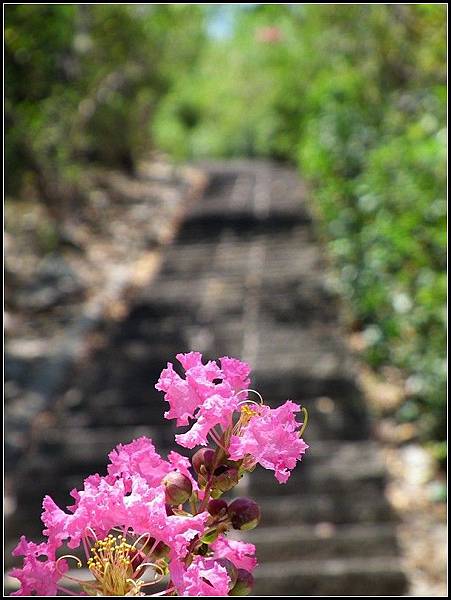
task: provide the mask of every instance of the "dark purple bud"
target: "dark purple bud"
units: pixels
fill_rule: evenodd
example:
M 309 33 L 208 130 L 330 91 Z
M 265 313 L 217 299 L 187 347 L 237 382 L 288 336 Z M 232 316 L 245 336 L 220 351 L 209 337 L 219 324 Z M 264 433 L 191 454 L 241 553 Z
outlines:
M 237 569 L 237 579 L 234 587 L 230 590 L 229 595 L 232 596 L 246 596 L 250 594 L 252 590 L 254 579 L 251 573 L 243 569 Z
M 211 499 L 207 506 L 207 510 L 211 516 L 216 516 L 226 514 L 228 505 L 226 501 L 222 499 Z
M 229 585 L 229 589 L 233 588 L 237 582 L 238 571 L 234 564 L 230 560 L 226 558 L 219 558 L 216 562 L 221 566 L 225 568 L 229 577 L 230 581 Z
M 193 467 L 197 473 L 210 473 L 213 471 L 215 463 L 215 451 L 209 448 L 201 448 L 194 454 L 191 460 Z
M 169 473 L 163 478 L 162 483 L 165 487 L 165 498 L 167 503 L 174 506 L 182 504 L 188 500 L 192 493 L 192 483 L 188 477 L 177 471 L 174 471 Z
M 242 497 L 234 500 L 228 507 L 228 512 L 233 528 L 240 530 L 250 530 L 255 528 L 259 523 L 261 516 L 260 508 L 256 502 L 249 498 Z

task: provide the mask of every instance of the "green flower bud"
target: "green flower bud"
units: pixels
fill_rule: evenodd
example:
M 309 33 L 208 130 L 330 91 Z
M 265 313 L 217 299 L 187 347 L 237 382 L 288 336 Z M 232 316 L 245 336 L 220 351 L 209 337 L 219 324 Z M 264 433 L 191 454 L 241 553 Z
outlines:
M 229 589 L 231 589 L 237 584 L 238 571 L 234 564 L 230 560 L 226 558 L 219 558 L 216 562 L 221 566 L 225 568 L 229 577 L 230 581 L 229 585 Z
M 167 503 L 174 506 L 182 504 L 188 500 L 192 493 L 192 485 L 190 479 L 178 471 L 174 471 L 169 473 L 163 478 L 162 483 L 165 487 L 165 499 Z
M 213 471 L 215 462 L 215 451 L 209 448 L 201 448 L 194 454 L 191 460 L 193 467 L 197 473 L 201 474 L 210 473 Z
M 237 569 L 237 579 L 235 584 L 228 594 L 231 596 L 246 596 L 250 594 L 252 590 L 254 579 L 251 573 L 243 569 Z

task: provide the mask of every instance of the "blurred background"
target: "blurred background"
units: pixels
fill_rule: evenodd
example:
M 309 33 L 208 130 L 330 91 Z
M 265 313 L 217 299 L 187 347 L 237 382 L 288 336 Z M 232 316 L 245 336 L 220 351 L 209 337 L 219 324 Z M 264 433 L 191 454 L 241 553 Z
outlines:
M 91 472 L 104 470 L 106 454 L 114 445 L 145 433 L 168 449 L 174 432 L 161 418 L 165 404 L 152 388 L 162 367 L 179 352 L 197 349 L 210 358 L 226 354 L 250 360 L 260 392 L 276 405 L 289 397 L 305 404 L 311 411 L 310 454 L 291 483 L 279 489 L 262 474 L 249 489 L 262 500 L 267 516 L 255 538 L 262 565 L 258 593 L 296 595 L 409 594 L 445 595 L 446 433 L 446 4 L 318 5 L 10 4 L 5 7 L 5 286 L 5 480 L 8 553 L 17 535 L 39 536 L 40 496 L 49 492 L 65 506 L 69 490 Z

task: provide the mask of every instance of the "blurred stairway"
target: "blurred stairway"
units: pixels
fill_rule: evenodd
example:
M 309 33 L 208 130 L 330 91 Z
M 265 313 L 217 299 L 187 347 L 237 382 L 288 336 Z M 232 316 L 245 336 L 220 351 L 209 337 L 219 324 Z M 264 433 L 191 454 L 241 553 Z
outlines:
M 17 475 L 18 509 L 8 525 L 10 534 L 24 533 L 28 536 L 38 535 L 41 497 L 48 492 L 62 505 L 69 503 L 68 491 L 92 472 L 104 473 L 107 453 L 119 442 L 125 443 L 142 434 L 151 436 L 159 449 L 170 449 L 174 435 L 173 424 L 162 419 L 166 404 L 153 387 L 162 368 L 180 352 L 199 350 L 210 359 L 229 354 L 250 362 L 254 376 L 253 385 L 273 407 L 289 398 L 308 407 L 310 418 L 305 437 L 311 448 L 286 485 L 278 485 L 271 472 L 258 469 L 240 484 L 240 494 L 248 493 L 260 500 L 263 515 L 260 527 L 244 537 L 255 543 L 261 565 L 257 572 L 255 595 L 403 595 L 407 584 L 400 566 L 394 516 L 384 496 L 384 466 L 376 443 L 371 440 L 368 416 L 355 380 L 352 360 L 344 341 L 325 263 L 317 242 L 298 177 L 293 169 L 255 160 L 203 164 L 211 179 L 203 198 L 187 215 L 173 244 L 167 248 L 159 276 L 132 303 L 128 316 L 120 322 L 99 324 L 96 350 L 69 373 L 66 391 L 57 404 L 56 424 L 40 430 L 37 451 Z

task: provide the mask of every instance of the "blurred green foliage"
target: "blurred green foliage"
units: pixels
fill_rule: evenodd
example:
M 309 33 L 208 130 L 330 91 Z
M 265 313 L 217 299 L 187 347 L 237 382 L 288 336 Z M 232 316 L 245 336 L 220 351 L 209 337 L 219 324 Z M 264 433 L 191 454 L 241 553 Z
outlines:
M 197 55 L 204 39 L 203 14 L 199 7 L 186 5 L 68 4 L 17 4 L 5 6 L 6 124 L 6 189 L 9 194 L 19 196 L 24 185 L 31 182 L 38 189 L 41 200 L 57 203 L 79 183 L 84 167 L 93 162 L 132 169 L 139 157 L 152 146 L 149 124 L 158 102 L 181 73 L 186 74 L 194 67 Z
M 298 164 L 302 175 L 310 182 L 312 206 L 337 268 L 340 290 L 349 300 L 355 326 L 362 331 L 367 343 L 367 359 L 373 366 L 394 365 L 405 371 L 410 400 L 400 410 L 400 419 L 419 419 L 425 433 L 440 440 L 445 434 L 446 176 L 446 4 L 289 5 L 285 4 L 213 5 L 6 5 L 5 17 L 7 193 L 18 197 L 31 183 L 44 201 L 57 203 L 79 185 L 85 167 L 98 163 L 131 169 L 150 147 L 159 147 L 177 158 L 225 156 L 266 156 Z M 233 28 L 210 36 L 205 32 L 227 12 Z
M 321 228 L 337 268 L 341 292 L 349 299 L 355 326 L 362 330 L 366 341 L 368 361 L 374 366 L 395 365 L 405 371 L 410 402 L 400 410 L 400 418 L 419 419 L 423 432 L 441 439 L 445 436 L 446 270 L 446 5 L 255 5 L 237 12 L 232 36 L 212 41 L 202 54 L 197 71 L 181 78 L 161 103 L 153 126 L 157 142 L 177 157 L 256 155 L 285 159 L 299 164 L 302 175 L 312 184 L 312 208 L 318 215 Z

